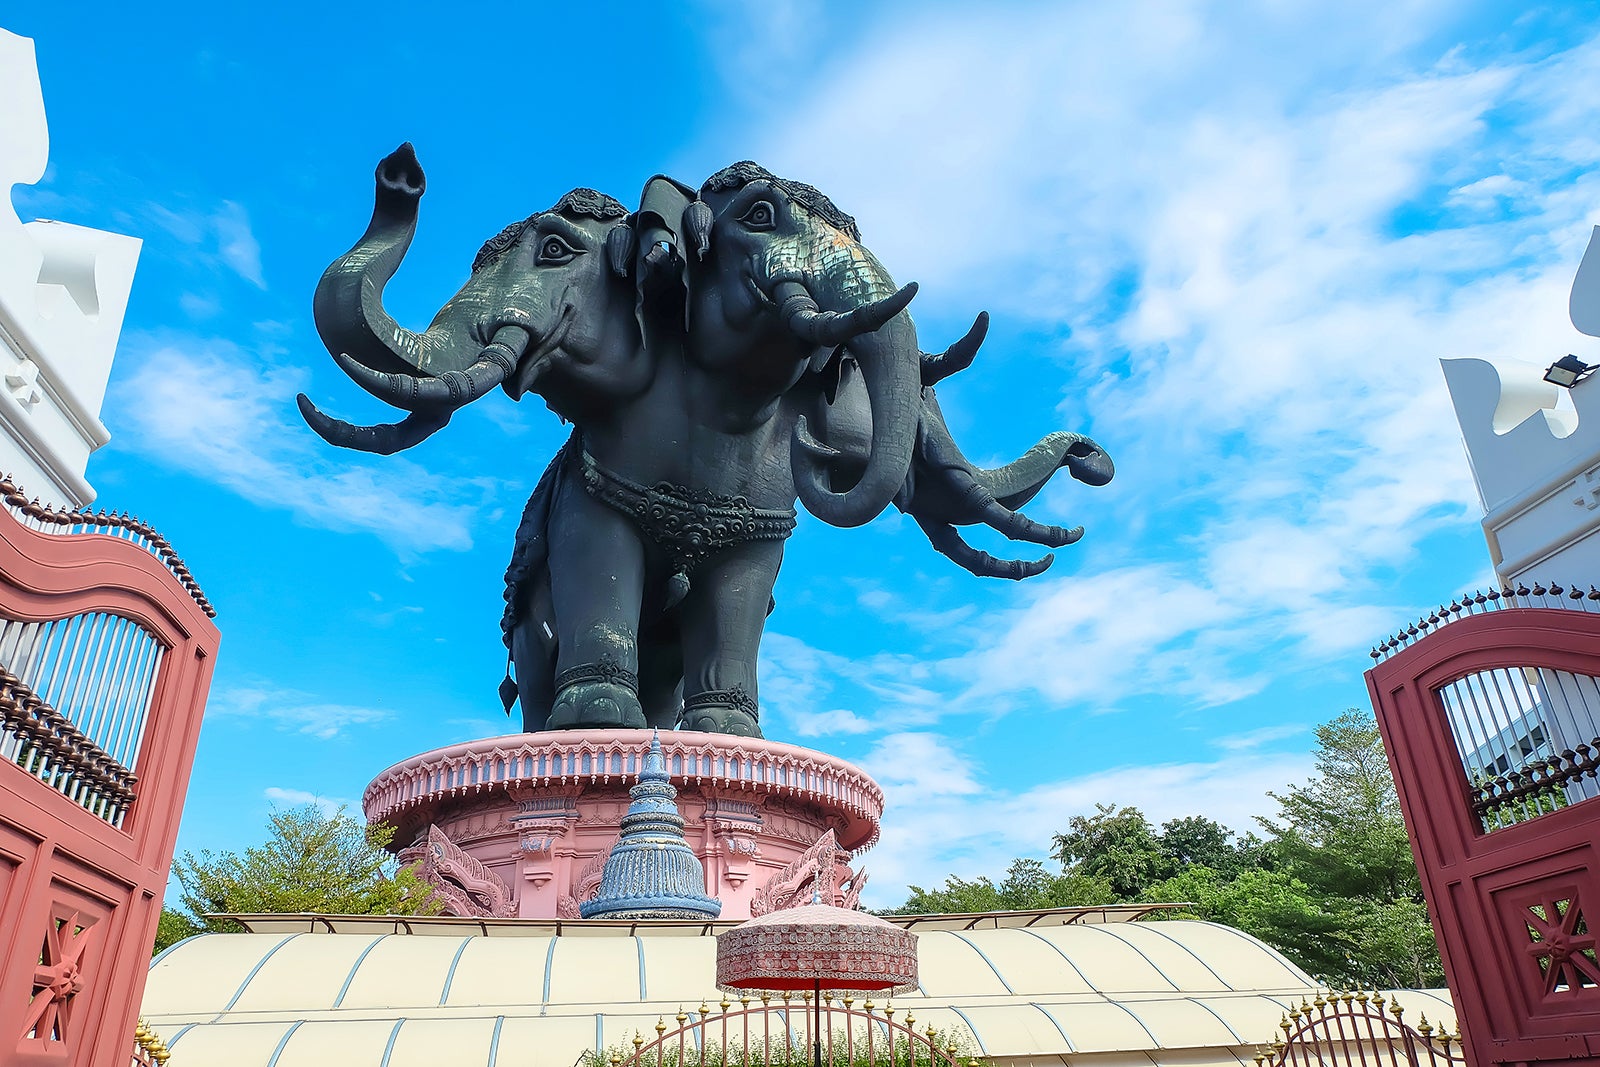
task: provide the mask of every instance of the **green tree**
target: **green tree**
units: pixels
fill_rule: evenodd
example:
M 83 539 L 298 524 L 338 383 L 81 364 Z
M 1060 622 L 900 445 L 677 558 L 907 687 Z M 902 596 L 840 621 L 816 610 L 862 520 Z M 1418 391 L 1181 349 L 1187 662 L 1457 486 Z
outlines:
M 970 881 L 953 876 L 947 878 L 943 889 L 928 890 L 913 885 L 907 902 L 893 911 L 899 914 L 940 914 L 1098 905 L 1112 903 L 1119 899 L 1108 881 L 1102 878 L 1073 874 L 1053 874 L 1037 859 L 1021 858 L 1013 861 L 1001 883 L 996 885 L 987 876 Z
M 1252 834 L 1239 835 L 1214 820 L 1200 816 L 1192 816 L 1167 821 L 1163 824 L 1158 839 L 1159 846 L 1170 870 L 1180 872 L 1194 864 L 1231 875 L 1250 869 L 1264 866 L 1266 859 L 1264 843 Z
M 1333 896 L 1420 900 L 1420 884 L 1410 849 L 1394 783 L 1376 723 L 1370 714 L 1352 709 L 1316 729 L 1315 774 L 1304 786 L 1290 786 L 1284 794 L 1268 793 L 1281 809 L 1276 819 L 1258 818 L 1258 822 L 1271 834 L 1274 852 L 1291 871 L 1318 890 Z
M 174 944 L 190 936 L 203 932 L 204 928 L 201 923 L 186 913 L 163 906 L 159 921 L 157 934 L 153 948 L 153 955 L 157 954 Z
M 1106 879 L 1121 900 L 1136 897 L 1149 884 L 1175 873 L 1152 826 L 1138 808 L 1097 804 L 1097 814 L 1090 816 L 1077 815 L 1070 819 L 1068 832 L 1053 835 L 1052 854 L 1067 872 Z
M 402 869 L 384 847 L 392 838 L 393 830 L 383 826 L 370 829 L 343 809 L 329 815 L 314 804 L 273 811 L 269 817 L 270 836 L 266 842 L 238 853 L 186 853 L 174 863 L 187 916 L 213 930 L 237 929 L 236 923 L 204 918 L 208 913 L 432 914 L 438 909 L 429 887 L 409 868 Z
M 1318 728 L 1314 776 L 1303 785 L 1270 795 L 1281 809 L 1276 817 L 1257 820 L 1271 836 L 1269 846 L 1286 871 L 1306 884 L 1338 922 L 1334 931 L 1304 930 L 1299 946 L 1277 945 L 1295 958 L 1315 960 L 1307 969 L 1335 985 L 1393 986 L 1442 985 L 1443 974 L 1393 780 L 1376 722 L 1370 714 L 1354 708 Z

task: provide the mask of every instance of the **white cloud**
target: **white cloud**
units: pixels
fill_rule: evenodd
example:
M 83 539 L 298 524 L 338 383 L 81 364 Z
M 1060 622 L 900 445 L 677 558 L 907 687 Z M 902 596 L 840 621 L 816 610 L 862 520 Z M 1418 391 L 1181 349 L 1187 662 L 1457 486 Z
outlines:
M 1118 767 L 1015 791 L 980 781 L 977 775 L 995 770 L 977 766 L 946 738 L 928 733 L 902 733 L 885 736 L 861 763 L 884 787 L 887 799 L 881 842 L 862 859 L 871 876 L 866 893 L 870 907 L 891 907 L 905 901 L 909 885 L 936 888 L 949 875 L 999 877 L 1011 860 L 1021 856 L 1045 857 L 1053 834 L 1065 831 L 1073 814 L 1093 814 L 1097 802 L 1138 807 L 1156 825 L 1182 816 L 1205 815 L 1240 833 L 1256 829 L 1253 817 L 1276 810 L 1266 794 L 1311 774 L 1311 757 L 1244 752 L 1214 761 Z
M 176 210 L 158 204 L 148 204 L 143 212 L 151 223 L 165 230 L 180 242 L 190 247 L 192 256 L 198 257 L 201 265 L 216 264 L 227 268 L 259 289 L 267 289 L 262 270 L 260 245 L 253 232 L 247 210 L 235 201 L 223 201 L 214 211 Z
M 214 482 L 261 506 L 290 509 L 306 524 L 333 530 L 371 532 L 389 543 L 404 559 L 434 549 L 462 550 L 471 547 L 471 531 L 483 485 L 446 478 L 399 457 L 382 457 L 380 462 L 323 445 L 299 420 L 292 395 L 304 384 L 302 372 L 271 366 L 230 342 L 197 338 L 136 337 L 124 342 L 123 360 L 135 368 L 117 381 L 117 409 L 125 413 L 126 443 L 147 456 Z
M 268 723 L 277 728 L 326 740 L 346 734 L 355 729 L 387 721 L 394 716 L 388 709 L 332 703 L 319 700 L 315 695 L 294 689 L 247 685 L 228 688 L 211 695 L 206 711 L 208 716 L 235 718 L 257 723 Z
M 242 205 L 226 200 L 210 220 L 216 235 L 219 255 L 226 264 L 243 278 L 260 288 L 266 288 L 262 274 L 260 246 L 251 230 L 248 216 Z
M 299 789 L 278 787 L 274 786 L 263 789 L 263 796 L 275 805 L 291 806 L 314 805 L 322 811 L 325 817 L 332 817 L 342 812 L 360 817 L 358 807 L 353 801 L 343 798 L 329 797 Z

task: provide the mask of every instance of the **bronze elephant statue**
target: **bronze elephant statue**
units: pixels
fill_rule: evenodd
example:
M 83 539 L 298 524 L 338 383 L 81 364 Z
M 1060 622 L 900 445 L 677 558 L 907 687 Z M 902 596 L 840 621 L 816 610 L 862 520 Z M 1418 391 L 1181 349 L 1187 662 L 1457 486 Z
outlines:
M 724 169 L 696 190 L 662 177 L 651 180 L 636 212 L 594 190 L 575 189 L 546 211 L 508 227 L 479 250 L 470 278 L 421 334 L 403 330 L 383 311 L 382 292 L 411 242 L 425 179 L 408 144 L 379 164 L 373 220 L 360 241 L 326 270 L 314 300 L 319 333 L 340 367 L 371 394 L 410 413 L 398 423 L 361 428 L 326 416 L 302 395 L 297 402 L 311 427 L 332 444 L 386 454 L 409 447 L 447 424 L 452 412 L 498 386 L 515 400 L 534 392 L 576 429 L 540 479 L 521 521 L 508 577 L 505 634 L 515 671 L 501 695 L 522 701 L 524 729 L 661 726 L 760 736 L 756 659 L 796 501 L 827 523 L 859 526 L 895 503 L 915 516 L 938 548 L 977 573 L 1002 573 L 951 550 L 942 531 L 974 520 L 1046 544 L 1067 544 L 1080 533 L 1033 523 L 1007 509 L 1037 491 L 1073 448 L 1103 456 L 1096 446 L 1076 444 L 994 489 L 956 450 L 926 379 L 970 363 L 981 329 L 939 356 L 922 353 L 907 308 L 916 286 L 898 287 L 861 242 L 854 223 L 818 191 L 743 162 Z

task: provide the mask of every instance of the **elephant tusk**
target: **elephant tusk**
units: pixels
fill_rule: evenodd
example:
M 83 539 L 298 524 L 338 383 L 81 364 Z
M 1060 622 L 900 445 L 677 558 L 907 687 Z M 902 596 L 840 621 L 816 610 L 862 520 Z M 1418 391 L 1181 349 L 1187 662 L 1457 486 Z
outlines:
M 451 370 L 438 377 L 388 373 L 373 370 L 344 353 L 333 353 L 335 361 L 353 381 L 376 398 L 407 411 L 441 407 L 459 408 L 500 384 L 514 371 L 530 340 L 530 332 L 521 326 L 507 325 L 499 328 L 490 343 L 481 350 L 477 360 L 464 370 Z
M 924 386 L 932 386 L 950 375 L 966 369 L 971 365 L 986 335 L 989 324 L 989 316 L 987 310 L 978 314 L 972 326 L 964 336 L 940 354 L 921 353 L 921 381 Z
M 773 296 L 779 307 L 779 315 L 793 333 L 807 341 L 821 346 L 836 347 L 859 335 L 876 331 L 906 308 L 917 293 L 917 283 L 909 283 L 891 296 L 861 305 L 846 313 L 822 311 L 804 285 L 797 281 L 783 280 L 774 287 Z
M 452 413 L 448 410 L 413 412 L 397 423 L 360 426 L 331 417 L 324 413 L 302 392 L 296 398 L 298 408 L 310 428 L 324 440 L 335 446 L 382 455 L 389 455 L 414 446 L 448 424 Z

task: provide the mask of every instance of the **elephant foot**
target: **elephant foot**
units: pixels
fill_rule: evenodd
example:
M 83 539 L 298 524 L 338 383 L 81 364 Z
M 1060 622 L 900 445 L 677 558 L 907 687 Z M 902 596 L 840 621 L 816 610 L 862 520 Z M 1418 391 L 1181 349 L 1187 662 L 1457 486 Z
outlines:
M 637 693 L 637 675 L 620 667 L 612 657 L 606 655 L 598 664 L 575 667 L 563 672 L 556 680 L 558 690 L 546 728 L 552 730 L 603 727 L 643 729 L 647 724 Z
M 606 727 L 644 729 L 647 723 L 637 696 L 626 687 L 612 683 L 596 682 L 574 684 L 563 690 L 554 703 L 546 728 L 551 730 Z
M 682 728 L 686 730 L 759 738 L 763 737 L 759 724 L 758 702 L 740 684 L 728 690 L 711 690 L 686 698 L 681 719 Z

